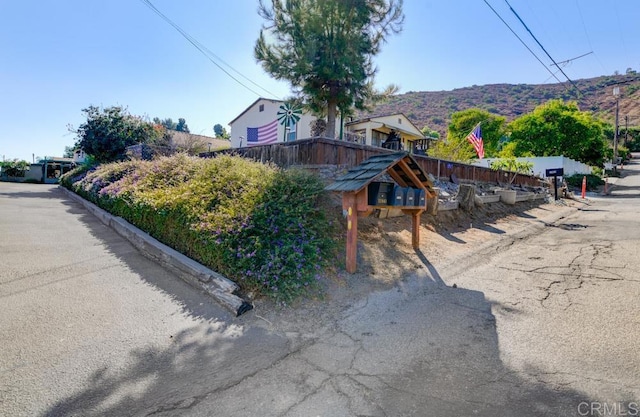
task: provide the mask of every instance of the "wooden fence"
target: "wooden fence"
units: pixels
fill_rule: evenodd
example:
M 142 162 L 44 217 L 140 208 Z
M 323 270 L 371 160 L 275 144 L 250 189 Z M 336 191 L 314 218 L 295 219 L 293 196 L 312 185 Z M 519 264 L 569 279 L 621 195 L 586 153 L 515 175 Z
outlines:
M 283 167 L 317 165 L 330 165 L 348 168 L 355 166 L 375 155 L 396 152 L 387 149 L 331 139 L 318 137 L 290 142 L 278 143 L 269 145 L 230 149 L 200 154 L 200 156 L 209 157 L 222 153 L 232 153 L 263 162 L 270 162 Z M 539 186 L 541 180 L 537 177 L 481 167 L 433 158 L 421 155 L 412 155 L 424 171 L 440 179 L 450 178 L 453 174 L 461 181 L 475 181 L 500 184 L 507 184 L 514 178 L 512 183 L 518 185 Z

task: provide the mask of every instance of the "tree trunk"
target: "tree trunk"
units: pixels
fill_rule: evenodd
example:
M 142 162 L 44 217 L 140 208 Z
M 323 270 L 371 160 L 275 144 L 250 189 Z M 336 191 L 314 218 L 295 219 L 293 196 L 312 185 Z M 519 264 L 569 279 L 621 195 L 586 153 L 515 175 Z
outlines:
M 337 107 L 337 101 L 330 99 L 327 105 L 327 125 L 325 135 L 330 138 L 335 138 L 335 127 Z
M 459 189 L 457 196 L 457 199 L 459 203 L 459 206 L 468 212 L 472 211 L 475 205 L 475 195 L 476 197 L 475 188 L 473 185 L 464 184 L 460 184 Z

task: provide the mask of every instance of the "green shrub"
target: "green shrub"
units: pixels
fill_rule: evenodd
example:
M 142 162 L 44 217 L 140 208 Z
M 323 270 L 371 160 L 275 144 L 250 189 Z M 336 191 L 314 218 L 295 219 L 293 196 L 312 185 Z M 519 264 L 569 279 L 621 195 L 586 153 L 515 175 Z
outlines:
M 211 159 L 195 158 L 182 154 L 149 161 L 130 161 L 107 164 L 94 169 L 79 168 L 68 173 L 61 179 L 62 184 L 114 214 L 124 218 L 164 243 L 234 280 L 246 291 L 251 291 L 270 296 L 281 302 L 288 302 L 317 288 L 317 276 L 333 257 L 336 246 L 332 238 L 332 228 L 318 204 L 324 193 L 322 180 L 306 171 L 286 170 L 233 156 L 224 155 Z
M 600 176 L 592 174 L 588 174 L 586 177 L 586 190 L 591 191 L 596 190 L 598 186 L 604 185 L 604 181 Z M 581 188 L 584 175 L 580 174 L 575 174 L 577 175 L 568 176 L 564 178 L 567 183 L 570 187 L 577 188 Z
M 26 172 L 29 168 L 29 163 L 23 160 L 13 159 L 15 160 L 0 161 L 0 171 L 7 176 L 12 177 L 24 177 Z
M 622 159 L 620 160 L 624 161 L 629 159 L 630 152 L 629 149 L 621 145 L 619 146 L 618 147 L 618 156 Z

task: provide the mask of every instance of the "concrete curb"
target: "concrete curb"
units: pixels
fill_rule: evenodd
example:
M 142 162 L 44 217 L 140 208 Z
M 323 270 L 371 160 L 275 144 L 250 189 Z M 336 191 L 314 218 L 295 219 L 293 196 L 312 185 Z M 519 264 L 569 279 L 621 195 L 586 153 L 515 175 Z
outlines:
M 240 288 L 237 284 L 225 277 L 162 243 L 136 227 L 132 225 L 122 218 L 114 216 L 78 195 L 61 186 L 59 188 L 69 197 L 79 203 L 104 224 L 126 239 L 141 252 L 154 260 L 158 261 L 170 269 L 186 282 L 194 287 L 202 290 L 238 316 L 252 309 L 254 305 L 234 294 Z

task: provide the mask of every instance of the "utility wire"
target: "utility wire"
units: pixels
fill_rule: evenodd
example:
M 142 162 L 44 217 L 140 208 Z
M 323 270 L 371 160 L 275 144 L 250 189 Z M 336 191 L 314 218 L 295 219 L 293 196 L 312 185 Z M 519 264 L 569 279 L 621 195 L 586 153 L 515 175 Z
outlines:
M 538 40 L 522 19 L 520 17 L 507 0 L 505 0 L 506 4 L 508 5 L 510 9 L 524 27 L 535 41 L 545 53 L 548 57 L 555 65 L 571 84 L 578 92 L 579 94 L 583 94 L 577 86 L 558 65 L 557 63 L 550 55 L 544 47 Z
M 511 27 L 493 7 L 489 4 L 487 0 L 483 0 L 485 3 L 493 12 L 507 27 L 511 32 L 525 47 L 551 75 L 554 78 L 559 82 L 557 83 L 564 84 L 547 66 L 533 51 Z M 565 87 L 568 91 L 570 90 Z
M 580 7 L 579 2 L 581 0 L 576 0 L 576 6 L 578 10 L 579 15 L 581 19 L 582 24 L 589 46 L 592 51 L 594 51 L 594 49 L 591 42 L 587 29 L 582 11 Z M 603 74 L 608 72 L 607 71 L 601 60 L 599 59 L 598 55 L 594 52 L 594 56 L 595 56 L 603 71 Z
M 555 63 L 550 65 L 550 66 L 554 66 L 563 65 L 563 67 L 572 62 L 573 61 L 588 55 L 593 54 L 593 51 L 586 53 L 576 57 L 562 61 L 561 61 L 556 64 Z
M 273 97 L 278 98 L 278 96 L 253 81 L 235 69 L 213 53 L 205 46 L 192 36 L 185 31 L 177 24 L 170 19 L 158 9 L 153 4 L 150 0 L 139 0 L 175 29 L 179 33 L 211 62 L 228 76 L 239 84 L 259 97 L 263 96 L 239 80 L 219 64 L 215 59 L 221 62 L 237 74 Z

